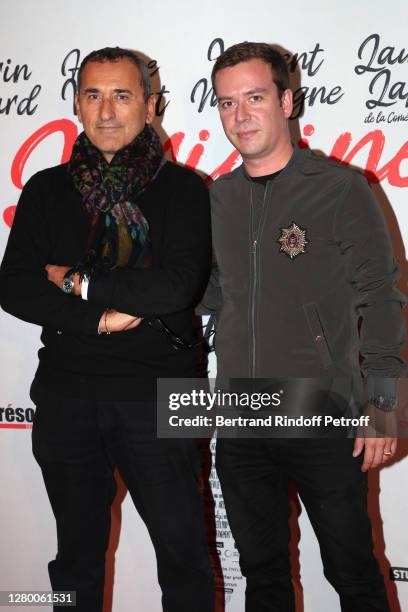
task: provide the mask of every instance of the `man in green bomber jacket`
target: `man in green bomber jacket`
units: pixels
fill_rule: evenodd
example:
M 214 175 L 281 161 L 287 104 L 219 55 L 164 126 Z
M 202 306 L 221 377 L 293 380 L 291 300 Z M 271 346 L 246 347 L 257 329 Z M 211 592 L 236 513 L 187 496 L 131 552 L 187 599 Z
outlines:
M 209 199 L 203 181 L 190 170 L 165 161 L 159 137 L 151 126 L 155 103 L 146 66 L 135 52 L 115 47 L 92 52 L 82 62 L 78 77 L 77 113 L 84 128 L 75 143 L 69 163 L 34 174 L 23 190 L 2 264 L 0 278 L 0 304 L 8 313 L 43 327 L 39 364 L 30 394 L 37 407 L 33 427 L 33 452 L 40 466 L 57 525 L 58 553 L 48 566 L 53 591 L 76 591 L 76 611 L 101 612 L 103 607 L 105 556 L 109 540 L 111 504 L 116 493 L 113 471 L 117 467 L 148 530 L 155 548 L 164 611 L 169 612 L 214 611 L 214 586 L 207 550 L 203 510 L 198 481 L 201 460 L 195 440 L 158 440 L 156 430 L 156 377 L 190 377 L 195 375 L 195 354 L 189 348 L 193 340 L 192 312 L 208 281 L 211 248 Z
M 267 44 L 244 42 L 227 49 L 215 62 L 212 75 L 221 120 L 226 136 L 241 154 L 244 164 L 215 182 L 211 189 L 213 248 L 216 266 L 202 303 L 208 312 L 217 312 L 217 379 L 219 388 L 233 389 L 233 379 L 247 379 L 249 386 L 279 381 L 278 390 L 283 390 L 280 408 L 284 414 L 336 411 L 339 397 L 354 416 L 362 397 L 362 374 L 366 381 L 372 410 L 384 415 L 395 407 L 395 382 L 406 370 L 399 355 L 405 339 L 402 312 L 403 297 L 396 289 L 397 270 L 384 218 L 364 176 L 336 162 L 292 146 L 287 123 L 293 107 L 285 58 Z M 293 612 L 295 608 L 290 569 L 287 482 L 295 482 L 319 541 L 325 575 L 339 594 L 342 612 L 389 612 L 383 579 L 372 550 L 371 528 L 366 508 L 367 470 L 388 460 L 396 451 L 395 437 L 309 437 L 250 437 L 250 432 L 231 439 L 217 438 L 217 467 L 229 521 L 240 555 L 241 570 L 247 580 L 246 612 Z M 324 397 L 326 404 L 317 406 L 306 393 L 321 386 L 320 392 L 310 397 Z

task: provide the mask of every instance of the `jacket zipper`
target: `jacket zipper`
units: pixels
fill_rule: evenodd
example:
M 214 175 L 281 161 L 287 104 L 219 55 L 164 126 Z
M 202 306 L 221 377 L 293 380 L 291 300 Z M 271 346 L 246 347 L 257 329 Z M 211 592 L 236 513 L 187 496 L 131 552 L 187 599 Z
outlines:
M 259 242 L 266 216 L 266 206 L 268 187 L 266 183 L 261 211 L 256 230 L 253 226 L 254 219 L 253 200 L 253 190 L 251 185 L 250 206 L 251 249 L 250 247 L 251 257 L 251 269 L 252 283 L 250 301 L 250 328 L 250 377 L 255 379 L 256 369 L 256 322 L 257 292 L 259 259 L 258 255 L 259 251 Z

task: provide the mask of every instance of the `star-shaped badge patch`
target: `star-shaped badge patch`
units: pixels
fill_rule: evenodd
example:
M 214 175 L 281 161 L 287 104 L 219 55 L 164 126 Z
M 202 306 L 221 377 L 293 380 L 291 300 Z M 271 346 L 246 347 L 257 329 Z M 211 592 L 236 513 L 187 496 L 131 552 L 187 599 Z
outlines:
M 306 239 L 306 229 L 304 229 L 292 222 L 290 227 L 281 229 L 281 235 L 278 241 L 281 245 L 280 250 L 284 252 L 292 259 L 302 253 L 305 253 L 305 246 L 309 243 Z

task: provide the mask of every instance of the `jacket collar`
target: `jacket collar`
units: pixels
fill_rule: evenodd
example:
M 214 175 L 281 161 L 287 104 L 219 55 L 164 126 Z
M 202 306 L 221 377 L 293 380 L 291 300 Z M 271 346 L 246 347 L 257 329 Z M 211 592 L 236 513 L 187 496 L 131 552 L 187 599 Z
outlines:
M 309 158 L 311 154 L 308 149 L 301 149 L 295 145 L 293 145 L 293 153 L 287 164 L 276 178 L 275 180 L 278 182 L 294 172 Z M 248 173 L 245 168 L 244 163 L 243 162 L 239 168 L 244 178 L 252 182 L 252 177 Z

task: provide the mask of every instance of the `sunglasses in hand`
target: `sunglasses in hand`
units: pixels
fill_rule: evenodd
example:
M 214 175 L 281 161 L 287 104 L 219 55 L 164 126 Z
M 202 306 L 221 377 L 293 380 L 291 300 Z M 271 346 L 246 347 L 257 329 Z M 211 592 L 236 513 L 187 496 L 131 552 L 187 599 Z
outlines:
M 214 336 L 215 332 L 214 328 L 207 332 L 208 325 L 204 326 L 206 330 L 203 336 L 199 341 L 192 343 L 188 342 L 171 330 L 163 320 L 159 316 L 146 321 L 155 330 L 166 334 L 173 348 L 177 350 L 189 350 L 203 343 L 208 341 L 210 337 Z M 209 344 L 208 342 L 209 351 L 214 350 L 214 344 Z

